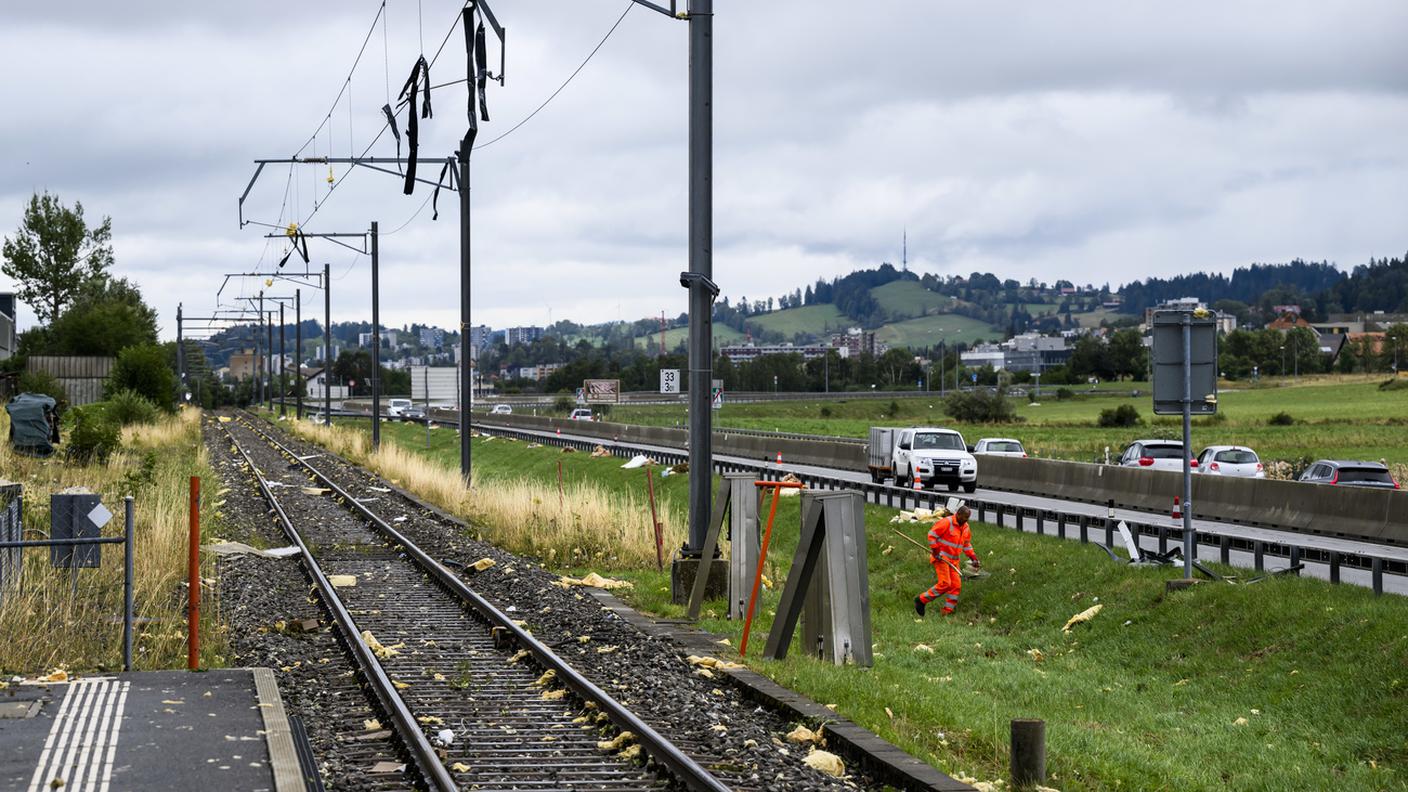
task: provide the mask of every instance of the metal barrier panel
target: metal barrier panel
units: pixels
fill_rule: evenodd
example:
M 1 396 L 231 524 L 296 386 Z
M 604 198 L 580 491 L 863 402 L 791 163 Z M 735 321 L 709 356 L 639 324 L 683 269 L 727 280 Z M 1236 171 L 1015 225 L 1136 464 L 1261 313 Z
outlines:
M 744 619 L 747 602 L 759 560 L 761 539 L 758 521 L 758 502 L 759 494 L 754 484 L 755 477 L 748 473 L 726 473 L 724 477 L 730 489 L 730 504 L 729 533 L 730 549 L 728 591 L 728 614 L 730 619 Z
M 23 488 L 21 484 L 0 481 L 0 542 L 19 542 L 23 539 L 22 504 Z M 5 589 L 12 583 L 18 580 L 22 571 L 23 548 L 11 547 L 0 551 L 0 602 L 2 602 Z
M 82 539 L 99 537 L 101 525 L 106 523 L 106 519 L 93 519 L 100 516 L 94 512 L 101 507 L 100 495 L 84 492 L 61 492 L 50 495 L 51 514 L 50 518 L 51 540 Z M 62 568 L 94 568 L 100 565 L 100 546 L 96 544 L 51 546 L 50 551 L 52 566 Z M 103 509 L 108 519 L 112 514 Z
M 865 533 L 863 493 L 853 490 L 803 492 L 803 524 L 814 521 L 816 529 L 812 536 L 816 558 L 810 580 L 797 581 L 805 592 L 801 609 L 803 650 L 839 665 L 850 663 L 865 667 L 873 666 L 868 578 L 868 562 Z M 786 647 L 769 636 L 770 653 L 778 649 L 785 653 Z M 801 570 L 793 569 L 788 575 L 799 574 Z M 784 607 L 779 604 L 779 618 Z

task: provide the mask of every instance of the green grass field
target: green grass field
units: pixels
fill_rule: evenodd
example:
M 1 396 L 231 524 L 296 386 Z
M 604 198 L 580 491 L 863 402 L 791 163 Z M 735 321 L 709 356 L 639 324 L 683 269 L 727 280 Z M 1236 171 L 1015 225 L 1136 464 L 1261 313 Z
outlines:
M 1017 402 L 1021 423 L 1000 425 L 960 424 L 946 419 L 938 393 L 897 400 L 898 414 L 889 415 L 890 401 L 838 397 L 824 401 L 727 404 L 715 416 L 716 426 L 860 437 L 866 437 L 870 426 L 936 424 L 958 428 L 970 443 L 983 436 L 1011 436 L 1023 440 L 1029 452 L 1042 457 L 1088 461 L 1103 459 L 1105 446 L 1116 456 L 1127 442 L 1144 437 L 1182 437 L 1178 418 L 1153 415 L 1147 383 L 1104 384 L 1104 388 L 1123 388 L 1061 401 L 1045 386 L 1040 405 Z M 1197 419 L 1193 432 L 1194 445 L 1233 444 L 1252 446 L 1266 460 L 1333 457 L 1408 463 L 1408 390 L 1379 391 L 1379 379 L 1322 378 L 1293 385 L 1223 390 L 1220 396 L 1220 420 Z M 656 425 L 675 425 L 686 417 L 682 406 L 616 407 L 611 420 Z M 1124 404 L 1135 405 L 1146 423 L 1134 428 L 1100 428 L 1096 423 L 1101 410 Z M 1297 421 L 1293 426 L 1270 426 L 1267 419 L 1284 410 Z M 1131 389 L 1141 389 L 1141 396 L 1130 396 Z
M 934 314 L 884 325 L 875 332 L 877 340 L 894 347 L 920 348 L 938 345 L 941 341 L 949 343 L 962 342 L 971 344 L 979 340 L 997 340 L 1003 335 L 984 322 L 956 314 Z
M 966 582 L 956 618 L 916 620 L 910 600 L 932 582 L 932 572 L 922 554 L 892 532 L 890 509 L 865 508 L 875 666 L 838 668 L 797 654 L 778 662 L 758 659 L 777 603 L 777 590 L 765 591 L 750 642 L 749 666 L 825 704 L 949 773 L 993 780 L 1006 776 L 1008 722 L 1015 717 L 1039 717 L 1047 722 L 1049 785 L 1064 790 L 1240 789 L 1253 790 L 1402 789 L 1408 781 L 1408 612 L 1399 598 L 1308 579 L 1278 578 L 1254 586 L 1204 585 L 1186 593 L 1164 594 L 1163 581 L 1179 572 L 1114 564 L 1096 547 L 975 524 L 974 543 L 992 576 Z M 621 459 L 597 459 L 517 442 L 475 440 L 477 473 L 492 478 L 528 477 L 552 492 L 559 461 L 567 478 L 585 478 L 619 491 L 644 487 L 641 470 L 620 470 Z M 668 571 L 593 568 L 636 585 L 625 597 L 639 608 L 673 619 L 682 609 L 668 602 Z M 780 506 L 767 568 L 780 588 L 796 544 L 799 501 L 791 497 Z M 429 452 L 420 427 L 388 423 L 383 438 L 456 466 L 453 432 L 434 432 Z M 712 602 L 701 626 L 731 640 L 716 655 L 734 660 L 742 625 L 719 618 L 724 603 Z M 671 508 L 683 509 L 685 476 L 660 481 Z M 1090 621 L 1062 633 L 1066 618 L 1099 602 L 1104 609 Z M 911 523 L 904 532 L 919 539 L 925 528 Z
M 820 336 L 830 333 L 842 332 L 847 328 L 856 324 L 853 320 L 841 313 L 833 304 L 823 303 L 776 311 L 749 318 L 747 324 L 766 330 L 782 333 L 789 340 L 798 333 Z
M 925 288 L 917 281 L 900 280 L 870 289 L 870 293 L 884 310 L 893 316 L 901 318 L 912 318 L 940 312 L 946 310 L 954 304 L 953 298 L 938 294 Z

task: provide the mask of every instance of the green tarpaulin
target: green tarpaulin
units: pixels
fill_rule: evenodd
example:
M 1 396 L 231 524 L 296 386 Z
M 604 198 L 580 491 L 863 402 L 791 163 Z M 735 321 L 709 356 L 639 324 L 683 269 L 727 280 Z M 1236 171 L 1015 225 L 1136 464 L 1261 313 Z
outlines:
M 6 407 L 11 423 L 10 442 L 16 451 L 35 456 L 47 457 L 54 452 L 54 442 L 58 442 L 56 403 L 54 399 L 44 394 L 21 393 L 10 400 Z

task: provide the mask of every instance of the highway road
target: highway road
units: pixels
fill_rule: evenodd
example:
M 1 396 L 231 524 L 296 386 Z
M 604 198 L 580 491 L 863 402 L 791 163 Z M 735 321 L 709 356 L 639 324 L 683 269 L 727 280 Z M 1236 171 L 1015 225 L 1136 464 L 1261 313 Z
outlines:
M 1202 519 L 1194 517 L 1193 526 L 1200 535 L 1230 538 L 1248 543 L 1295 544 L 1305 548 L 1341 553 L 1370 554 L 1408 564 L 1408 548 L 1338 538 L 1304 534 Z M 1090 531 L 1092 542 L 1103 538 L 1106 509 L 1100 505 L 980 488 L 971 497 L 1026 509 L 1049 510 L 1090 517 L 1095 524 Z M 767 467 L 779 472 L 821 476 L 859 484 L 870 482 L 868 473 L 815 466 L 768 462 Z M 1114 513 L 1114 520 L 1169 528 L 1181 532 L 1182 522 L 1167 515 L 1117 508 Z M 1342 565 L 1341 582 L 1370 587 L 1371 571 Z M 1385 573 L 1383 586 L 1385 592 L 1408 595 L 1408 576 Z M 1254 556 L 1251 550 L 1232 549 L 1228 558 L 1232 565 L 1249 570 L 1254 569 Z M 1330 578 L 1329 564 L 1306 560 L 1302 574 L 1323 579 Z M 631 442 L 629 446 L 650 453 L 682 453 L 682 448 Z M 1197 554 L 1203 560 L 1218 561 L 1219 549 L 1216 544 L 1199 543 Z M 757 465 L 761 460 L 716 454 L 715 459 L 723 463 Z M 1159 543 L 1157 536 L 1137 536 L 1140 550 L 1157 552 Z M 1287 567 L 1287 559 L 1266 553 L 1266 570 Z M 502 427 L 516 432 L 543 437 L 559 436 L 552 432 L 531 430 L 518 427 Z M 592 443 L 603 442 L 600 438 L 564 433 L 560 437 Z M 1029 517 L 1022 521 L 1022 530 L 1036 533 L 1036 519 Z M 495 427 L 475 420 L 477 428 L 492 431 Z M 1047 533 L 1055 534 L 1054 524 L 1048 521 Z M 1075 540 L 1076 534 L 1073 526 L 1067 536 Z M 1015 522 L 1009 513 L 1006 520 L 1009 526 Z M 905 506 L 912 509 L 914 501 Z M 1247 579 L 1257 575 L 1249 572 Z

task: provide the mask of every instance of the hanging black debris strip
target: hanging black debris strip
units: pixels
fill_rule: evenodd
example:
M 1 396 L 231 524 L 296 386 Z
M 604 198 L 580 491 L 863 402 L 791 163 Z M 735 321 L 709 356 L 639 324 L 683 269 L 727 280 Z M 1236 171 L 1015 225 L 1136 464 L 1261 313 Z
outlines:
M 397 166 L 399 171 L 400 166 L 401 152 L 401 135 L 396 121 L 394 112 L 390 104 L 384 104 L 382 111 L 387 120 L 388 126 L 391 130 L 396 143 L 397 159 Z
M 399 97 L 407 100 L 409 108 L 406 132 L 408 156 L 403 193 L 410 196 L 414 189 L 418 148 L 418 119 L 416 107 L 422 79 L 424 83 L 424 96 L 420 110 L 419 118 L 432 118 L 429 65 L 422 54 L 414 65 Z
M 296 251 L 307 265 L 310 261 L 310 257 L 308 251 L 307 240 L 301 230 L 293 226 L 288 234 L 292 241 L 290 249 L 283 256 L 278 263 L 279 268 L 284 267 L 291 255 Z

